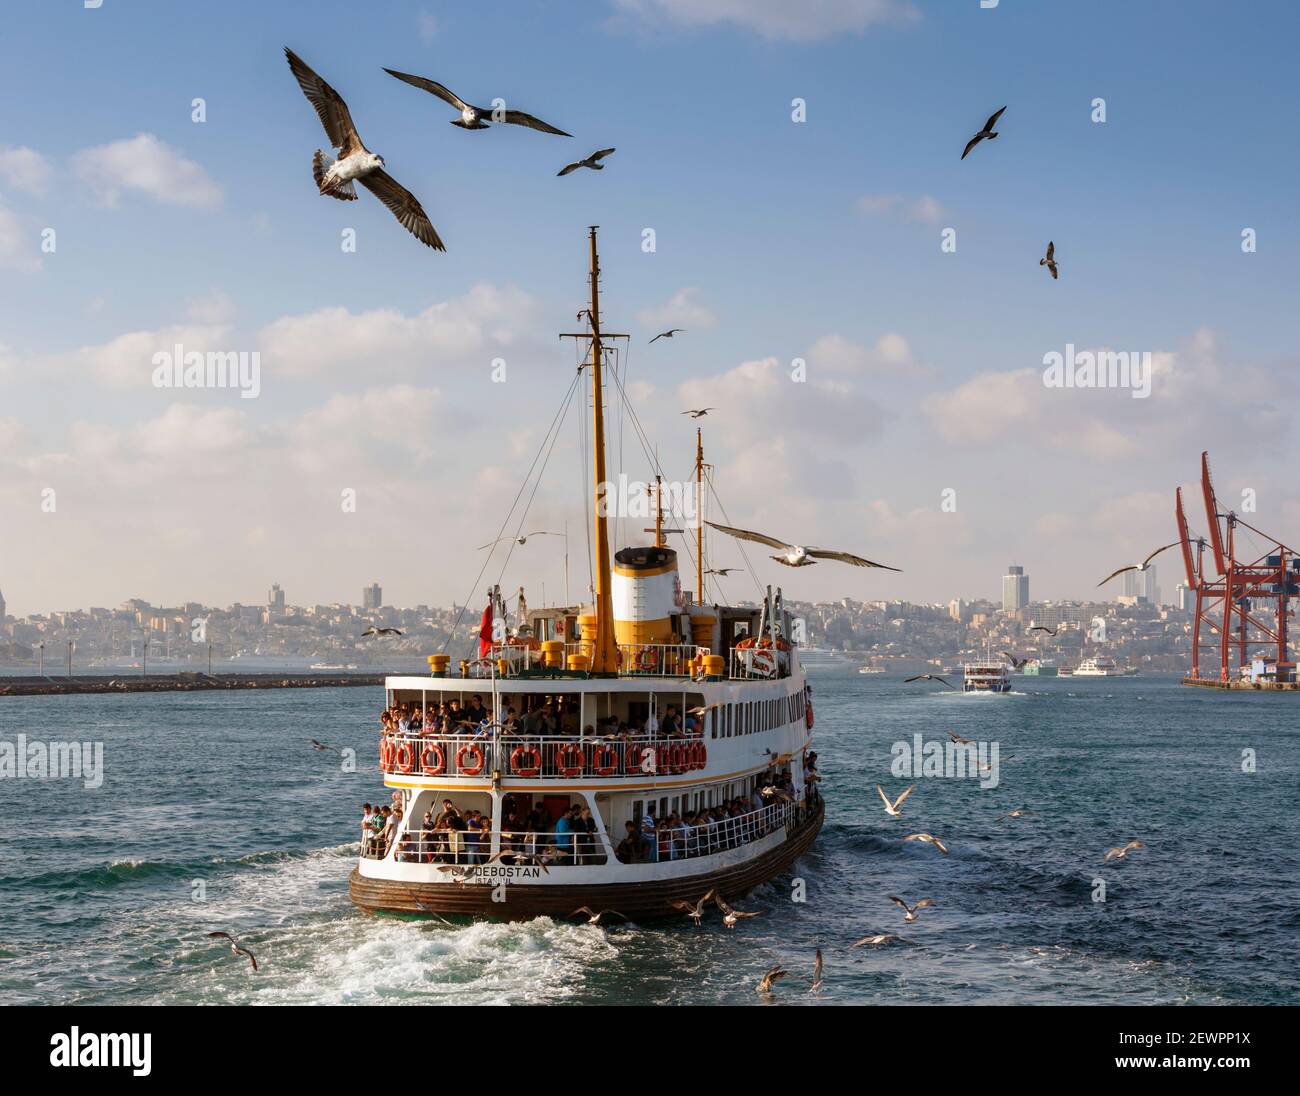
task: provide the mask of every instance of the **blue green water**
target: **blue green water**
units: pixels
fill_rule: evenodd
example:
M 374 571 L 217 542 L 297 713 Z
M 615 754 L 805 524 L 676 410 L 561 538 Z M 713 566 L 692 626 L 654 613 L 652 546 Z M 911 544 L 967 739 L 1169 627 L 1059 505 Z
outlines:
M 96 791 L 71 780 L 0 779 L 0 1001 L 88 1003 L 484 1002 L 759 1003 L 753 984 L 775 962 L 806 973 L 818 945 L 826 955 L 825 990 L 816 998 L 792 977 L 777 985 L 777 1003 L 1300 1003 L 1300 862 L 1295 811 L 1300 779 L 1300 698 L 1188 690 L 1171 677 L 1079 681 L 1019 678 L 1013 696 L 964 696 L 827 666 L 814 669 L 816 738 L 828 804 L 827 827 L 796 873 L 759 890 L 741 906 L 769 911 L 728 933 L 715 918 L 698 930 L 687 922 L 606 929 L 555 923 L 436 925 L 367 917 L 353 911 L 346 894 L 360 802 L 384 794 L 376 767 L 374 722 L 383 692 L 370 688 L 0 699 L 0 739 L 95 740 L 105 743 L 106 780 Z M 922 778 L 895 821 L 884 815 L 874 784 L 896 793 L 909 783 L 889 774 L 892 743 L 948 732 L 1000 745 L 1000 785 L 985 791 L 972 779 Z M 258 974 L 202 933 L 231 930 L 259 955 Z M 359 772 L 342 773 L 336 755 L 313 752 L 308 737 L 359 749 Z M 910 944 L 844 950 L 867 932 L 898 932 Z M 889 895 L 935 902 L 908 926 Z M 1104 850 L 1136 838 L 1146 845 L 1123 862 L 1102 866 Z M 940 836 L 951 855 L 901 837 L 920 829 Z M 1024 805 L 1034 817 L 996 822 L 997 814 Z M 1257 772 L 1242 772 L 1244 749 L 1255 751 Z

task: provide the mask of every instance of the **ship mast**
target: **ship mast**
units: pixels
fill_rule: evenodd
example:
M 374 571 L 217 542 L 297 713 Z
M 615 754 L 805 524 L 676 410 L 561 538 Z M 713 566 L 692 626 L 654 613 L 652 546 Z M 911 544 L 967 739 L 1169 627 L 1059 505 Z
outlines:
M 697 428 L 696 478 L 697 477 L 696 514 L 697 548 L 696 556 L 697 568 L 697 578 L 696 595 L 698 604 L 705 605 L 704 584 L 704 572 L 703 521 L 701 512 L 703 493 L 702 481 L 704 465 L 703 461 L 702 428 Z
M 595 571 L 595 602 L 596 634 L 592 644 L 591 673 L 612 676 L 617 674 L 618 655 L 614 629 L 611 593 L 611 560 L 606 500 L 607 480 L 604 427 L 603 366 L 603 338 L 627 338 L 627 335 L 602 335 L 600 328 L 599 289 L 599 260 L 597 246 L 597 225 L 589 228 L 590 254 L 590 305 L 587 311 L 589 332 L 565 333 L 561 337 L 590 339 L 590 365 L 592 376 L 593 411 L 593 465 L 594 471 L 596 552 Z

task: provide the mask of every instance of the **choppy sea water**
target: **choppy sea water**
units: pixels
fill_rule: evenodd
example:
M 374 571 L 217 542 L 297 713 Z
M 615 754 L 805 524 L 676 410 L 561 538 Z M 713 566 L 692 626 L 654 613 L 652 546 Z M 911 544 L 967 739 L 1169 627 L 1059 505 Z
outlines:
M 105 743 L 106 779 L 94 792 L 73 781 L 0 779 L 0 1002 L 67 1003 L 760 1003 L 753 984 L 776 962 L 806 974 L 818 945 L 826 957 L 825 987 L 818 997 L 792 977 L 778 984 L 773 1003 L 1300 1003 L 1300 859 L 1295 818 L 1300 778 L 1300 698 L 1184 690 L 1172 676 L 1083 680 L 1018 678 L 1015 695 L 969 697 L 828 665 L 810 669 L 829 817 L 820 839 L 797 867 L 807 901 L 794 902 L 792 877 L 776 880 L 739 905 L 769 911 L 729 933 L 718 921 L 598 928 L 550 922 L 448 926 L 362 916 L 346 898 L 360 802 L 382 796 L 373 726 L 383 692 L 370 688 L 0 699 L 0 739 L 95 740 Z M 935 740 L 949 732 L 999 745 L 1000 786 L 985 790 L 973 779 L 922 778 L 896 821 L 884 815 L 874 785 L 896 793 L 911 782 L 890 775 L 891 746 L 918 733 Z M 260 957 L 258 974 L 203 933 L 231 930 Z M 335 755 L 312 751 L 308 737 L 359 749 L 360 772 L 343 773 Z M 869 932 L 895 932 L 909 943 L 847 951 L 847 945 Z M 889 895 L 935 902 L 908 926 Z M 1104 849 L 1137 838 L 1147 847 L 1103 867 Z M 951 855 L 901 837 L 920 829 L 944 839 Z M 997 815 L 1025 805 L 1035 816 L 996 822 Z M 1255 750 L 1257 772 L 1242 772 L 1244 749 Z

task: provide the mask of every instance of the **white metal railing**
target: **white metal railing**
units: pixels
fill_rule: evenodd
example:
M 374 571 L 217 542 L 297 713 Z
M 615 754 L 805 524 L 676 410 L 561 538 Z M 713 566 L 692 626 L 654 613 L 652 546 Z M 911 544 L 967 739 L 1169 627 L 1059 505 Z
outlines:
M 694 644 L 622 644 L 618 645 L 619 663 L 620 676 L 691 677 L 696 672 L 695 659 L 704 650 Z
M 650 851 L 649 859 L 660 861 L 691 858 L 710 854 L 748 844 L 788 825 L 798 815 L 798 804 L 780 801 L 758 809 L 710 823 L 690 825 L 683 823 L 675 827 L 667 822 L 656 827 L 654 847 Z
M 415 731 L 383 735 L 380 746 L 380 765 L 382 772 L 415 775 L 481 777 L 497 772 L 509 778 L 569 779 L 680 774 L 700 770 L 707 766 L 708 748 L 702 734 L 668 736 L 655 734 L 608 738 L 567 735 L 516 735 L 495 729 L 484 733 L 448 735 Z
M 578 673 L 568 669 L 568 657 L 575 654 L 592 655 L 592 643 L 585 641 L 565 642 L 560 665 L 546 666 L 544 653 L 537 647 L 510 644 L 493 646 L 486 656 L 469 660 L 464 664 L 467 677 L 475 679 L 509 678 L 541 673 L 552 675 Z M 710 653 L 708 648 L 684 644 L 620 644 L 617 648 L 617 674 L 624 677 L 668 677 L 697 678 L 702 672 L 702 667 L 696 663 L 697 656 Z M 789 676 L 791 663 L 789 649 L 757 647 L 732 649 L 728 665 L 730 678 L 740 680 L 769 679 Z
M 607 858 L 601 835 L 584 831 L 554 831 L 540 832 L 437 829 L 414 826 L 397 835 L 395 842 L 389 842 L 383 834 L 362 841 L 362 857 L 368 859 L 389 859 L 401 863 L 418 863 L 472 867 L 493 862 L 507 865 L 524 864 L 540 864 L 547 867 L 604 864 Z

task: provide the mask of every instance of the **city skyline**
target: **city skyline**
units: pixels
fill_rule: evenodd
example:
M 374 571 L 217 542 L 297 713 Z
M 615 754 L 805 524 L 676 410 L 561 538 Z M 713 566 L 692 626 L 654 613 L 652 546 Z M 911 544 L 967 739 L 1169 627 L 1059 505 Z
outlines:
M 107 573 L 121 590 L 164 603 L 245 599 L 277 574 L 326 603 L 356 584 L 353 571 L 384 575 L 388 599 L 403 604 L 464 602 L 575 362 L 556 337 L 584 304 L 586 225 L 600 223 L 608 322 L 634 335 L 620 369 L 669 477 L 686 478 L 695 439 L 682 408 L 715 406 L 701 423 L 715 485 L 734 523 L 836 545 L 904 569 L 847 574 L 825 565 L 790 574 L 761 557 L 754 574 L 733 575 L 720 588 L 733 599 L 780 581 L 791 597 L 941 600 L 982 591 L 1013 558 L 1052 599 L 1090 597 L 1090 586 L 1173 536 L 1173 492 L 1211 447 L 1225 503 L 1250 495 L 1261 524 L 1285 535 L 1300 526 L 1300 492 L 1283 459 L 1295 446 L 1291 420 L 1268 393 L 1295 363 L 1286 258 L 1297 239 L 1288 182 L 1298 154 L 1275 140 L 1298 105 L 1276 3 L 939 8 L 860 0 L 822 6 L 795 19 L 772 2 L 603 0 L 557 17 L 525 3 L 474 16 L 431 2 L 370 11 L 331 2 L 306 26 L 296 13 L 244 2 L 186 11 L 184 57 L 166 46 L 177 19 L 164 3 L 12 12 L 0 59 L 30 100 L 0 144 L 0 289 L 12 303 L 0 349 L 0 569 L 11 613 L 104 600 Z M 448 245 L 444 256 L 412 244 L 376 203 L 322 202 L 309 174 L 320 126 L 282 61 L 292 45 L 346 96 L 391 165 L 423 200 Z M 510 127 L 469 135 L 382 73 L 382 65 L 438 76 L 484 97 L 517 97 L 576 136 L 572 141 Z M 528 523 L 570 533 L 568 583 L 586 588 L 581 429 L 567 420 Z M 258 395 L 232 390 L 158 388 L 153 356 L 174 349 L 260 355 Z M 1101 347 L 1151 355 L 1151 390 L 1048 388 L 1044 358 Z M 564 550 L 558 537 L 522 546 L 501 584 L 565 588 Z M 631 421 L 610 405 L 610 477 L 653 475 Z M 620 75 L 617 97 L 590 95 L 583 59 L 595 51 Z M 593 147 L 618 146 L 605 170 L 555 179 L 562 162 Z M 992 108 L 1008 103 L 999 139 L 960 159 L 961 146 Z M 665 124 L 709 101 L 727 123 L 702 130 Z M 1206 158 L 1196 138 L 1208 129 L 1232 134 L 1231 154 Z M 462 58 L 492 28 L 493 59 L 470 71 Z M 715 540 L 712 565 L 749 569 L 734 545 Z M 20 44 L 54 34 L 69 47 L 46 55 Z M 1049 238 L 1061 267 L 1054 282 L 1037 263 Z M 621 522 L 618 543 L 644 543 L 643 521 Z M 862 102 L 890 102 L 867 126 Z M 1221 43 L 1249 41 L 1251 49 L 1225 56 Z M 933 59 L 945 57 L 945 80 L 933 81 Z

